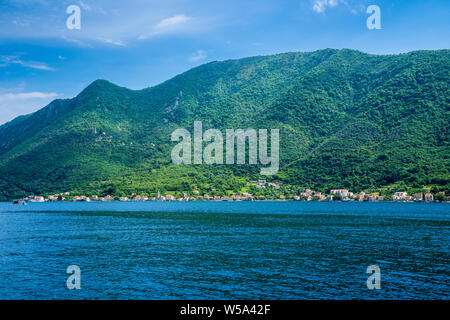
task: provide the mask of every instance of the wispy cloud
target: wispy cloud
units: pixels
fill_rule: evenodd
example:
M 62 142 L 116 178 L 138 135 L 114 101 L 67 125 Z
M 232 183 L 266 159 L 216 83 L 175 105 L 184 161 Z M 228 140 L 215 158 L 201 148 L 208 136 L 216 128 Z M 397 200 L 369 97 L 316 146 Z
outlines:
M 203 60 L 207 57 L 204 51 L 202 50 L 198 50 L 188 58 L 189 63 L 190 62 L 198 62 Z
M 24 67 L 41 70 L 50 71 L 55 71 L 55 69 L 42 62 L 28 61 L 21 60 L 18 56 L 1 56 L 0 58 L 1 64 L 0 62 L 0 67 L 5 67 L 13 64 L 20 65 Z
M 311 0 L 312 4 L 312 8 L 315 12 L 319 13 L 323 13 L 329 8 L 339 7 L 338 6 L 338 5 L 342 5 L 346 7 L 353 14 L 358 14 L 358 10 L 352 7 L 355 5 L 354 3 L 350 4 L 348 3 L 353 1 L 343 0 Z M 358 6 L 361 6 L 361 2 L 360 5 Z
M 31 113 L 36 111 L 40 109 L 49 103 L 53 100 L 61 95 L 57 93 L 51 92 L 44 92 L 35 91 L 31 92 L 24 92 L 4 93 L 0 94 L 0 125 L 15 118 L 18 116 Z M 0 92 L 5 90 L 9 91 L 10 90 L 0 88 Z M 17 89 L 21 90 L 24 88 L 19 88 Z
M 122 41 L 120 40 L 102 39 L 99 39 L 100 41 L 105 43 L 110 44 L 117 46 L 121 46 L 123 47 L 127 45 Z
M 21 65 L 21 66 L 36 69 L 50 71 L 55 71 L 55 69 L 44 64 L 39 62 L 30 62 L 18 60 L 11 62 L 13 63 Z
M 321 13 L 325 12 L 328 7 L 336 7 L 339 3 L 339 1 L 337 0 L 313 0 L 313 4 L 312 9 L 317 12 L 320 13 Z
M 21 100 L 38 99 L 53 99 L 57 97 L 58 95 L 57 93 L 33 92 L 30 92 L 26 93 L 10 93 L 0 94 L 0 102 L 11 101 Z
M 91 11 L 92 10 L 91 6 L 84 2 L 80 0 L 79 3 L 80 7 L 85 10 L 87 11 Z
M 80 47 L 91 47 L 93 46 L 89 43 L 88 42 L 73 38 L 68 37 L 64 35 L 59 38 L 65 41 L 76 45 Z
M 145 34 L 141 34 L 138 38 L 140 40 L 146 39 L 160 34 L 171 33 L 181 30 L 185 26 L 188 21 L 192 20 L 192 18 L 187 16 L 183 14 L 179 14 L 162 20 L 152 27 L 151 31 Z
M 94 48 L 98 45 L 109 44 L 118 48 L 132 45 L 140 40 L 174 34 L 191 34 L 201 32 L 207 32 L 219 24 L 218 14 L 208 14 L 202 4 L 202 10 L 195 10 L 195 5 L 189 1 L 179 0 L 164 2 L 153 0 L 115 1 L 105 0 L 68 0 L 51 2 L 47 0 L 3 0 L 9 3 L 5 6 L 0 3 L 0 40 L 40 39 L 47 40 L 51 39 L 62 40 L 76 46 Z M 66 29 L 66 19 L 70 16 L 66 13 L 66 9 L 69 4 L 78 5 L 81 9 L 81 29 L 72 30 Z M 194 16 L 190 13 L 196 12 Z
M 11 5 L 23 6 L 30 5 L 35 5 L 37 4 L 47 6 L 50 4 L 45 0 L 8 0 L 5 2 L 7 2 Z

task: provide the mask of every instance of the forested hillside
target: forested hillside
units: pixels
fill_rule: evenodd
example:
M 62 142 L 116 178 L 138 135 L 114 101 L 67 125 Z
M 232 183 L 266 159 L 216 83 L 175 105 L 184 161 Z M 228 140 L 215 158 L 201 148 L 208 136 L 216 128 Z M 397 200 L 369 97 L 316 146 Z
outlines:
M 217 190 L 223 192 L 245 188 L 247 182 L 263 178 L 295 186 L 326 191 L 330 188 L 349 188 L 356 191 L 389 187 L 402 188 L 417 188 L 432 187 L 438 190 L 449 191 L 450 50 L 420 51 L 397 55 L 371 55 L 356 51 L 327 49 L 308 53 L 289 53 L 209 63 L 190 70 L 154 87 L 133 91 L 102 80 L 95 81 L 73 99 L 57 100 L 33 114 L 20 117 L 0 127 L 0 200 L 8 200 L 32 194 L 44 194 L 71 191 L 84 194 L 111 195 L 149 194 L 161 191 Z M 176 143 L 170 141 L 170 133 L 177 128 L 184 127 L 192 132 L 194 121 L 202 121 L 204 129 L 273 128 L 280 128 L 280 170 L 276 176 L 261 177 L 257 165 L 173 165 L 169 154 Z

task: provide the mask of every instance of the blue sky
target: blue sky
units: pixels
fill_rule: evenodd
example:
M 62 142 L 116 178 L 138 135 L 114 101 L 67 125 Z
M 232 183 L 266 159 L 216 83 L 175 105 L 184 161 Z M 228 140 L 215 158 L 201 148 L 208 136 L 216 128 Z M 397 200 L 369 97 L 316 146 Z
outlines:
M 157 84 L 191 68 L 210 61 L 222 60 L 292 51 L 310 51 L 326 48 L 350 48 L 376 54 L 397 53 L 423 49 L 448 49 L 450 40 L 450 0 L 425 1 L 407 0 L 392 1 L 358 0 L 252 0 L 226 1 L 204 0 L 124 0 L 0 0 L 0 124 L 10 120 L 17 116 L 38 110 L 56 98 L 68 98 L 74 96 L 95 79 L 106 79 L 119 85 L 134 89 L 140 89 Z M 67 15 L 66 8 L 70 5 L 78 5 L 81 10 L 81 30 L 69 30 L 66 26 Z M 365 23 L 370 15 L 365 12 L 369 5 L 378 5 L 381 10 L 381 30 L 369 30 Z

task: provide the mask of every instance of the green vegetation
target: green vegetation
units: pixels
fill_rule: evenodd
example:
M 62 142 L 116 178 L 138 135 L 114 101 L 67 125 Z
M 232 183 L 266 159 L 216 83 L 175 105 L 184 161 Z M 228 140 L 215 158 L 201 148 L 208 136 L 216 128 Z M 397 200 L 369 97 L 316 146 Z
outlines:
M 290 53 L 209 63 L 188 71 L 157 86 L 137 91 L 122 88 L 103 80 L 95 81 L 73 99 L 56 100 L 36 113 L 18 118 L 0 127 L 0 200 L 9 200 L 32 194 L 46 194 L 70 191 L 76 194 L 126 196 L 134 193 L 143 195 L 198 190 L 203 194 L 215 189 L 218 194 L 249 191 L 247 182 L 262 179 L 281 182 L 283 185 L 325 191 L 331 188 L 346 188 L 355 191 L 377 191 L 386 196 L 393 191 L 428 192 L 450 191 L 449 151 L 450 75 L 450 50 L 420 51 L 397 55 L 370 55 L 356 51 L 327 49 L 309 53 Z M 280 128 L 280 172 L 274 177 L 260 177 L 257 166 L 195 165 L 173 165 L 169 156 L 174 144 L 170 140 L 170 132 L 182 126 L 192 132 L 194 120 L 202 120 L 205 129 L 248 128 Z

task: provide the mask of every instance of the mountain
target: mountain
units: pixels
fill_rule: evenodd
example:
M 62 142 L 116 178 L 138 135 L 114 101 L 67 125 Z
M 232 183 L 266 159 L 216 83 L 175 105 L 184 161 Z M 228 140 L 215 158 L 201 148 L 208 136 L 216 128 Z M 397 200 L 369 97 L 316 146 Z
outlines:
M 339 50 L 327 49 L 306 53 L 289 53 L 207 63 L 177 76 L 159 85 L 136 91 L 121 87 L 104 80 L 96 80 L 73 99 L 56 100 L 35 113 L 20 117 L 0 127 L 0 200 L 7 200 L 31 194 L 44 194 L 71 191 L 84 194 L 113 195 L 148 194 L 160 191 L 219 190 L 242 190 L 248 181 L 263 178 L 292 185 L 323 190 L 345 187 L 356 191 L 389 187 L 414 188 L 433 186 L 439 190 L 449 190 L 449 176 L 450 50 L 419 51 L 396 55 L 373 55 L 347 49 Z M 175 143 L 170 140 L 171 131 L 183 127 L 192 132 L 194 121 L 202 121 L 204 129 L 213 129 L 280 128 L 280 170 L 276 176 L 261 177 L 256 165 L 176 165 L 171 163 L 171 151 Z

